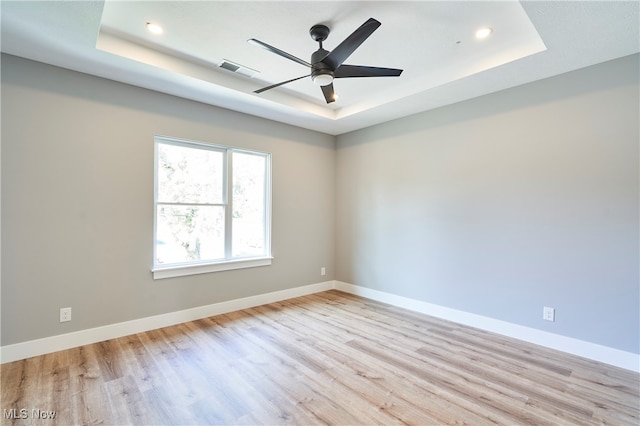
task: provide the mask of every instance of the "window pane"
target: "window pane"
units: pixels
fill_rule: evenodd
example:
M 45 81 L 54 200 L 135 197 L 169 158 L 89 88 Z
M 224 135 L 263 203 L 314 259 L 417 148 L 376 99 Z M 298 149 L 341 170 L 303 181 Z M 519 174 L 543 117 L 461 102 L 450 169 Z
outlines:
M 156 222 L 157 226 L 156 255 L 156 265 L 220 259 L 225 257 L 224 230 L 224 206 L 158 206 Z
M 223 152 L 197 148 L 188 148 L 182 146 L 158 143 L 158 162 L 157 166 L 158 180 L 158 202 L 218 204 L 223 203 L 224 173 L 224 157 Z
M 261 255 L 265 254 L 265 191 L 266 157 L 261 155 L 233 152 L 233 195 L 232 232 L 232 257 L 240 257 Z

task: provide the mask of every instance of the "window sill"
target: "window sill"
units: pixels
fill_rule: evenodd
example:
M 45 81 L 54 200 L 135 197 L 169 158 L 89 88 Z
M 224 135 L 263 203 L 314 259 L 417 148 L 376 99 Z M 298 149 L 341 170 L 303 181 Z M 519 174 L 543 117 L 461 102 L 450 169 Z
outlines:
M 262 257 L 260 258 L 255 258 L 231 260 L 212 263 L 195 264 L 187 265 L 178 265 L 163 267 L 157 267 L 152 269 L 153 279 L 160 279 L 199 274 L 254 267 L 267 266 L 272 264 L 272 257 Z

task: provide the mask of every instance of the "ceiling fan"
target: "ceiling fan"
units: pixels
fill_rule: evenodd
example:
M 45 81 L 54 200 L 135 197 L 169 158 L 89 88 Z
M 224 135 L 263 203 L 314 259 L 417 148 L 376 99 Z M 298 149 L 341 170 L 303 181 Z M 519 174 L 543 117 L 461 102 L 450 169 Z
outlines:
M 311 69 L 311 73 L 256 90 L 254 93 L 260 93 L 310 76 L 314 83 L 320 86 L 327 103 L 335 102 L 336 98 L 333 85 L 334 78 L 375 77 L 399 77 L 403 70 L 399 69 L 342 64 L 381 24 L 378 20 L 370 18 L 343 41 L 331 52 L 323 49 L 322 42 L 326 40 L 330 32 L 328 27 L 320 24 L 312 26 L 309 32 L 312 39 L 319 43 L 319 49 L 312 54 L 310 63 L 263 42 L 252 38 L 247 42 L 261 47 L 273 53 L 298 63 Z

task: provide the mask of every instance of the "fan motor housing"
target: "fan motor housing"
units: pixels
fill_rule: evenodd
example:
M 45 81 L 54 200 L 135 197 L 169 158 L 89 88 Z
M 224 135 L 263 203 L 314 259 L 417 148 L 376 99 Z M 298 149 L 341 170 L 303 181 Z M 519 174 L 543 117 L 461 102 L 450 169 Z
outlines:
M 311 75 L 312 79 L 319 75 L 329 75 L 334 76 L 333 70 L 323 62 L 322 61 L 330 52 L 325 50 L 321 48 L 312 54 L 311 59 L 312 68 L 311 69 Z

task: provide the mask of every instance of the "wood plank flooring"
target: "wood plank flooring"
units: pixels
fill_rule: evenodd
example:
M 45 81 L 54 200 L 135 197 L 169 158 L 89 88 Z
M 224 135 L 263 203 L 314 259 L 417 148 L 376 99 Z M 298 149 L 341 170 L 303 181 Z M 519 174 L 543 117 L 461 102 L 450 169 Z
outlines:
M 248 424 L 345 425 L 402 424 L 421 425 L 466 424 L 472 425 L 575 424 L 640 425 L 640 380 L 638 374 L 340 292 L 330 291 L 49 354 L 1 365 L 2 424 L 66 425 L 95 424 L 139 425 L 166 424 Z

